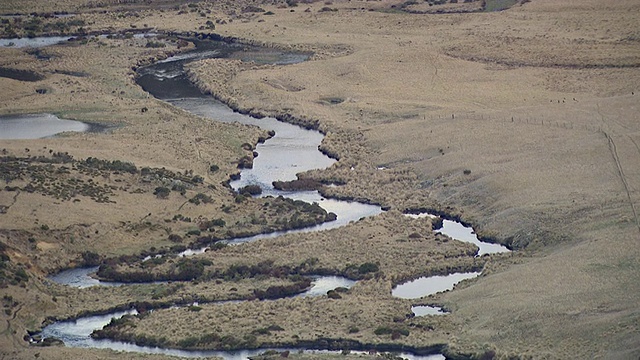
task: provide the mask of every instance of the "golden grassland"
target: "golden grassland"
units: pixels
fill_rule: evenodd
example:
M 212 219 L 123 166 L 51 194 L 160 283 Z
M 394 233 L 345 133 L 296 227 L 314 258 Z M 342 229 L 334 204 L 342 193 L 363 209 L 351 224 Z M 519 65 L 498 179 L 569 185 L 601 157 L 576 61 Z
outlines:
M 640 153 L 637 104 L 640 58 L 638 43 L 638 4 L 631 0 L 614 2 L 533 0 L 496 13 L 413 14 L 397 11 L 398 1 L 345 1 L 302 3 L 295 7 L 252 2 L 232 4 L 203 2 L 175 8 L 162 1 L 126 4 L 69 0 L 58 2 L 3 2 L 0 12 L 81 11 L 87 31 L 153 28 L 164 31 L 201 31 L 210 19 L 219 34 L 279 48 L 317 51 L 312 61 L 286 66 L 244 65 L 232 60 L 207 60 L 190 66 L 190 75 L 199 86 L 238 109 L 266 115 L 289 114 L 303 123 L 314 123 L 327 135 L 321 148 L 341 159 L 329 169 L 309 172 L 303 176 L 346 184 L 322 189 L 325 195 L 370 200 L 392 208 L 388 213 L 327 232 L 291 235 L 197 255 L 213 262 L 212 269 L 271 260 L 280 265 L 294 265 L 314 256 L 323 267 L 340 269 L 350 263 L 378 262 L 382 272 L 378 278 L 362 281 L 340 299 L 318 298 L 203 305 L 200 312 L 177 309 L 158 310 L 136 321 L 135 335 L 163 335 L 176 342 L 191 335 L 191 326 L 243 338 L 275 323 L 285 330 L 257 335 L 256 342 L 279 342 L 334 337 L 417 346 L 446 343 L 456 353 L 482 354 L 493 348 L 499 357 L 514 355 L 524 358 L 636 358 L 640 350 L 638 301 L 640 265 L 637 258 Z M 219 184 L 236 171 L 237 160 L 246 154 L 243 143 L 255 144 L 263 132 L 249 127 L 207 122 L 152 98 L 134 84 L 132 66 L 179 50 L 174 42 L 161 49 L 145 48 L 146 39 L 100 39 L 79 45 L 50 47 L 41 51 L 51 59 L 43 62 L 21 49 L 0 49 L 0 66 L 46 74 L 44 81 L 26 82 L 0 78 L 0 107 L 3 114 L 51 112 L 64 117 L 119 126 L 104 134 L 70 134 L 52 139 L 2 141 L 0 147 L 17 156 L 47 155 L 50 149 L 82 158 L 93 157 L 202 175 L 215 204 L 179 207 L 188 199 L 173 192 L 167 200 L 156 199 L 149 184 L 142 195 L 114 189 L 116 204 L 62 201 L 36 194 L 0 192 L 0 202 L 11 205 L 2 218 L 2 243 L 7 245 L 12 264 L 24 264 L 33 278 L 23 286 L 6 289 L 20 305 L 3 314 L 2 354 L 12 358 L 32 358 L 37 353 L 46 358 L 143 358 L 152 356 L 63 348 L 30 348 L 22 339 L 25 329 L 36 329 L 46 316 L 66 317 L 160 296 L 168 301 L 203 295 L 211 299 L 243 298 L 253 290 L 287 282 L 279 279 L 184 283 L 168 295 L 165 285 L 139 285 L 114 288 L 70 289 L 48 285 L 33 277 L 73 263 L 84 250 L 107 256 L 134 254 L 151 247 L 170 246 L 166 232 L 185 232 L 186 224 L 164 222 L 178 213 L 188 216 L 225 217 L 220 205 L 234 205 L 239 216 L 248 216 L 261 205 L 258 199 L 235 205 L 233 194 Z M 403 320 L 413 302 L 391 298 L 390 287 L 404 279 L 485 264 L 485 273 L 453 291 L 416 301 L 445 304 L 451 315 Z M 429 220 L 410 220 L 401 215 L 402 210 L 439 207 L 473 224 L 479 233 L 519 249 L 517 254 L 472 259 L 472 246 L 433 236 Z M 395 325 L 410 328 L 409 335 L 394 339 L 373 334 L 377 327 Z M 99 183 L 115 185 L 141 186 L 134 176 L 116 175 Z M 273 14 L 242 12 L 242 7 L 256 4 Z M 89 77 L 72 76 L 71 72 L 88 73 Z M 208 172 L 213 163 L 221 170 Z
M 341 228 L 308 234 L 290 234 L 266 241 L 257 241 L 236 246 L 231 246 L 193 256 L 194 261 L 209 260 L 212 264 L 205 267 L 205 273 L 220 273 L 235 265 L 250 265 L 265 262 L 271 262 L 273 267 L 286 266 L 293 268 L 313 258 L 311 269 L 328 270 L 336 274 L 346 274 L 349 265 L 359 266 L 365 263 L 376 263 L 386 278 L 395 285 L 405 280 L 420 276 L 463 271 L 481 267 L 486 260 L 473 258 L 478 248 L 474 245 L 453 240 L 441 235 L 434 236 L 430 221 L 425 219 L 414 220 L 394 211 L 377 216 L 381 219 L 366 218 Z M 150 272 L 165 273 L 173 267 L 172 263 L 166 262 L 151 268 L 143 263 L 122 264 L 117 268 L 123 272 L 134 272 L 144 269 Z

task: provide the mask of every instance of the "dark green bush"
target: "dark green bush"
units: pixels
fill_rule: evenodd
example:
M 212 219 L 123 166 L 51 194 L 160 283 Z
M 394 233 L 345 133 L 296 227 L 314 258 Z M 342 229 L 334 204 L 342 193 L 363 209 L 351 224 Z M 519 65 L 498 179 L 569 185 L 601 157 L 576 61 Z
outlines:
M 154 41 L 150 40 L 146 43 L 145 47 L 150 48 L 161 48 L 166 47 L 166 44 L 160 41 Z
M 248 185 L 244 187 L 239 189 L 239 193 L 246 196 L 253 196 L 258 195 L 262 193 L 262 188 L 258 185 Z
M 157 196 L 158 198 L 165 199 L 168 197 L 171 191 L 169 188 L 165 187 L 156 187 L 153 194 Z
M 187 232 L 187 235 L 193 235 L 197 236 L 201 235 L 201 231 L 197 229 L 192 229 Z
M 86 251 L 82 253 L 83 266 L 96 266 L 100 264 L 101 260 L 101 259 L 100 255 L 94 252 L 88 251 Z
M 208 195 L 202 193 L 198 193 L 191 199 L 188 201 L 197 205 L 198 205 L 201 203 L 207 204 L 213 202 L 213 199 Z
M 358 272 L 361 274 L 365 274 L 379 271 L 379 265 L 375 263 L 373 263 L 367 262 L 369 263 L 364 263 L 358 267 Z

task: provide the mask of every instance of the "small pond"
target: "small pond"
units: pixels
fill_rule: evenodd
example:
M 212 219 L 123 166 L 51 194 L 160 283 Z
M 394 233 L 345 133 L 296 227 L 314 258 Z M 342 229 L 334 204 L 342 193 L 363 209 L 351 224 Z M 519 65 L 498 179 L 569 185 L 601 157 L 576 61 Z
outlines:
M 12 115 L 0 117 L 0 140 L 25 139 L 34 139 L 50 137 L 63 132 L 86 132 L 88 131 L 95 132 L 103 130 L 103 126 L 92 125 L 78 121 L 61 119 L 52 114 L 28 114 L 26 115 Z
M 53 36 L 49 37 L 20 38 L 4 39 L 0 39 L 0 47 L 6 47 L 23 48 L 27 47 L 31 48 L 42 47 L 53 45 L 65 42 L 72 38 L 72 36 Z
M 437 315 L 443 315 L 448 314 L 442 308 L 434 306 L 428 306 L 420 305 L 418 306 L 412 306 L 412 308 L 411 309 L 414 315 L 420 317 L 420 316 Z
M 395 287 L 392 291 L 392 295 L 399 298 L 408 299 L 417 299 L 440 292 L 452 290 L 454 286 L 462 280 L 475 278 L 480 275 L 480 272 L 471 272 L 467 273 L 457 273 L 441 276 L 422 277 L 402 284 Z

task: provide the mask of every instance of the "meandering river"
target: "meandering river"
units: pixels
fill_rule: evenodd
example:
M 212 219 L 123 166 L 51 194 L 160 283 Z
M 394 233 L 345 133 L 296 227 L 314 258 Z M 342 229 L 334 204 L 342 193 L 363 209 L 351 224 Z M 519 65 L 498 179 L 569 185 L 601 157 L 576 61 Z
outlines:
M 305 60 L 307 55 L 282 53 L 270 50 L 267 56 L 257 48 L 214 42 L 197 42 L 198 50 L 170 58 L 140 70 L 138 82 L 145 90 L 157 97 L 193 113 L 216 121 L 239 122 L 275 131 L 275 136 L 256 148 L 259 156 L 255 159 L 253 169 L 246 169 L 242 171 L 240 180 L 233 182 L 232 186 L 236 189 L 249 184 L 258 184 L 263 190 L 262 196 L 281 196 L 317 203 L 326 210 L 337 214 L 337 220 L 313 227 L 295 231 L 317 231 L 346 225 L 351 221 L 383 212 L 380 206 L 335 200 L 325 199 L 316 191 L 286 192 L 275 190 L 271 184 L 275 180 L 294 180 L 296 174 L 308 170 L 329 167 L 334 161 L 318 151 L 318 146 L 324 137 L 319 132 L 308 130 L 270 118 L 257 119 L 234 112 L 226 106 L 203 94 L 186 78 L 184 67 L 186 63 L 207 57 L 222 57 L 237 56 L 239 49 L 247 60 L 259 58 L 262 62 L 265 58 L 274 63 L 291 63 Z M 94 340 L 89 336 L 92 331 L 103 327 L 113 318 L 136 312 L 131 310 L 104 315 L 84 317 L 73 321 L 58 322 L 45 327 L 42 333 L 43 337 L 54 336 L 64 341 L 67 346 L 104 348 L 147 353 L 160 353 L 187 357 L 210 356 L 221 356 L 227 359 L 243 359 L 262 352 L 266 349 L 230 352 L 212 351 L 190 351 L 144 347 L 126 343 L 106 340 Z M 101 282 L 88 276 L 95 268 L 69 270 L 51 277 L 51 280 L 72 286 L 84 287 L 97 285 L 114 286 L 123 284 Z M 338 286 L 349 287 L 354 283 L 342 278 L 332 277 L 319 277 L 314 280 L 313 287 L 301 296 L 312 296 L 321 295 Z M 412 299 L 451 288 L 459 279 L 455 276 L 450 276 L 455 279 L 440 279 L 440 287 L 425 285 L 402 285 L 394 290 L 394 295 L 404 297 L 399 289 L 404 286 L 425 289 L 419 296 L 410 295 Z M 436 315 L 444 313 L 438 307 L 414 306 L 415 315 Z M 282 235 L 284 231 L 228 241 L 233 244 Z M 407 359 L 445 359 L 442 355 L 419 356 L 408 354 L 401 354 Z M 189 255 L 204 251 L 204 249 L 188 250 L 182 255 Z M 461 276 L 467 278 L 477 276 L 478 272 Z

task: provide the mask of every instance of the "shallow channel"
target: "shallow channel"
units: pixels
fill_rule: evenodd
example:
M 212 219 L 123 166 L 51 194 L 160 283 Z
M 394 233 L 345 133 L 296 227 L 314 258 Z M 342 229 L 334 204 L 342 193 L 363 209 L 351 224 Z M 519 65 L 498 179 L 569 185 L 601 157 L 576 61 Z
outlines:
M 166 349 L 154 347 L 139 346 L 134 344 L 108 340 L 95 340 L 89 336 L 94 329 L 104 328 L 113 318 L 119 318 L 125 315 L 133 315 L 138 313 L 134 310 L 116 312 L 105 315 L 89 316 L 77 320 L 63 321 L 47 326 L 42 333 L 43 338 L 54 337 L 64 340 L 66 346 L 75 347 L 109 349 L 120 351 L 169 355 L 188 358 L 219 356 L 227 360 L 244 360 L 272 349 L 259 349 L 231 351 Z M 433 355 L 421 356 L 410 354 L 398 354 L 403 358 L 411 360 L 445 360 L 443 355 Z M 279 351 L 288 351 L 295 352 L 302 351 L 306 353 L 326 353 L 338 354 L 338 351 L 309 350 L 293 349 L 273 349 Z
M 255 148 L 259 155 L 255 160 L 253 168 L 241 171 L 241 179 L 231 184 L 236 189 L 249 184 L 259 184 L 263 190 L 262 196 L 281 196 L 309 202 L 316 202 L 327 211 L 336 213 L 338 220 L 299 230 L 259 235 L 247 238 L 233 239 L 227 242 L 234 244 L 301 231 L 316 231 L 343 226 L 354 220 L 381 213 L 383 209 L 379 206 L 323 198 L 317 191 L 289 192 L 275 190 L 271 184 L 275 180 L 294 180 L 296 174 L 308 170 L 329 167 L 334 161 L 317 150 L 324 136 L 316 131 L 308 130 L 270 118 L 257 119 L 234 112 L 225 105 L 208 96 L 204 96 L 185 76 L 183 64 L 207 57 L 240 57 L 247 61 L 256 56 L 259 60 L 282 64 L 304 61 L 309 55 L 279 53 L 270 50 L 266 53 L 256 48 L 240 47 L 223 43 L 196 42 L 199 50 L 169 58 L 139 71 L 138 83 L 151 94 L 186 110 L 215 121 L 236 122 L 248 124 L 275 131 L 275 136 Z M 221 356 L 227 359 L 242 359 L 261 353 L 267 349 L 231 352 L 211 351 L 190 351 L 144 347 L 121 342 L 105 340 L 94 340 L 89 336 L 92 331 L 104 327 L 112 317 L 120 317 L 135 310 L 104 315 L 84 317 L 73 321 L 58 322 L 43 328 L 42 338 L 53 336 L 63 340 L 67 346 L 104 348 L 147 353 L 160 353 L 187 357 L 210 356 Z M 78 287 L 86 287 L 98 285 L 111 286 L 120 286 L 124 284 L 104 282 L 91 278 L 90 274 L 96 271 L 96 267 L 66 270 L 49 278 L 56 282 Z M 320 296 L 337 287 L 350 288 L 356 282 L 340 277 L 314 277 L 310 289 L 297 296 Z M 442 355 L 420 356 L 405 354 L 407 359 L 444 359 Z M 206 249 L 186 251 L 183 255 L 192 255 Z M 241 55 L 234 54 L 241 51 Z
M 479 249 L 476 256 L 481 256 L 485 254 L 504 253 L 511 252 L 508 248 L 501 244 L 484 242 L 479 239 L 472 227 L 466 226 L 459 222 L 447 219 L 443 219 L 443 225 L 441 229 L 436 230 L 436 232 L 446 235 L 456 240 L 471 243 L 477 246 Z M 407 216 L 416 219 L 427 217 L 430 218 L 434 218 L 438 216 L 430 213 L 421 213 L 419 214 L 404 214 Z

